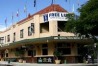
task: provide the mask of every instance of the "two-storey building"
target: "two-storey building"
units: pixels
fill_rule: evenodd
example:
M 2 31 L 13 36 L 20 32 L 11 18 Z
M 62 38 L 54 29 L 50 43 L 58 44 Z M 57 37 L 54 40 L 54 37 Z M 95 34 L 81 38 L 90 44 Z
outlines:
M 85 44 L 91 44 L 92 41 L 89 39 L 88 39 L 81 37 L 77 37 L 74 33 L 66 32 L 65 31 L 65 27 L 68 20 L 66 16 L 67 13 L 68 15 L 68 12 L 64 9 L 58 5 L 57 4 L 53 4 L 42 10 L 32 15 L 29 14 L 28 17 L 11 26 L 5 30 L 0 32 L 0 58 L 6 60 L 10 59 L 12 61 L 17 61 L 19 57 L 15 55 L 16 51 L 17 53 L 20 52 L 22 50 L 26 51 L 25 52 L 23 56 L 27 62 L 36 63 L 40 62 L 41 63 L 52 63 L 54 62 L 53 53 L 55 50 L 56 49 L 61 52 L 62 52 L 62 55 L 63 59 L 61 60 L 66 60 L 68 64 L 69 63 L 81 62 L 81 58 L 83 58 L 78 54 L 82 52 L 81 47 Z

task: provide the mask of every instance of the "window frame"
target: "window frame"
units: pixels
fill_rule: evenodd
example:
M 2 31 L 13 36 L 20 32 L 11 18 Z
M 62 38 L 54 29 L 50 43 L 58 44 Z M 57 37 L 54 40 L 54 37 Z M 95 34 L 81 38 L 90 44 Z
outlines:
M 31 28 L 29 25 L 28 30 L 28 36 L 31 36 L 32 35 Z
M 20 38 L 23 38 L 24 36 L 24 29 L 21 29 L 20 32 Z
M 10 42 L 10 35 L 7 35 L 7 42 Z
M 48 44 L 42 44 L 42 55 L 49 55 L 48 54 Z M 46 54 L 45 53 L 43 50 L 47 50 Z
M 13 41 L 17 40 L 16 39 L 16 33 L 14 31 L 13 36 Z

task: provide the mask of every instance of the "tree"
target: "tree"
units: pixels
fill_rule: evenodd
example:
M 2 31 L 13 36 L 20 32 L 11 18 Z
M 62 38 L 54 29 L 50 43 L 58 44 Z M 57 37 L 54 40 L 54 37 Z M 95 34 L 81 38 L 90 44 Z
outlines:
M 76 19 L 72 17 L 72 18 L 70 18 L 69 22 L 67 22 L 66 29 L 67 31 L 73 30 L 73 27 L 76 27 L 74 28 L 76 31 L 75 31 L 76 33 L 85 34 L 85 35 L 90 34 L 95 36 L 95 35 L 98 35 L 98 32 L 97 29 L 98 29 L 98 19 L 97 19 L 98 18 L 98 0 L 90 0 L 85 4 L 82 5 L 81 8 L 78 9 L 79 12 L 80 12 L 80 15 L 78 19 Z M 73 26 L 71 26 L 72 24 Z M 69 29 L 71 29 L 69 30 Z M 75 17 L 75 16 L 74 17 Z M 68 17 L 69 18 L 69 17 Z M 70 23 L 71 22 L 71 23 Z M 69 25 L 70 25 L 70 26 Z M 71 27 L 70 26 L 71 26 Z
M 97 32 L 98 28 L 98 18 L 97 20 L 98 16 L 98 0 L 90 0 L 88 1 L 79 8 L 78 10 L 80 13 L 79 17 L 77 19 L 75 15 L 73 17 L 68 15 L 67 14 L 68 19 L 69 19 L 67 23 L 66 22 L 65 30 L 69 32 L 74 32 L 75 34 L 79 33 L 77 34 L 84 35 L 88 38 L 92 38 L 94 41 L 95 44 L 97 41 L 96 36 L 98 36 L 98 30 Z

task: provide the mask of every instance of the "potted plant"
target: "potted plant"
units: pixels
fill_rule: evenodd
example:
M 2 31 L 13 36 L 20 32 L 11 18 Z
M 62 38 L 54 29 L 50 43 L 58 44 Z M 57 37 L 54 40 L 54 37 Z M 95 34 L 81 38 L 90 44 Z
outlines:
M 61 64 L 60 63 L 61 60 L 59 59 L 62 55 L 63 54 L 56 49 L 53 54 L 54 54 L 55 59 L 55 63 L 57 64 Z
M 24 58 L 25 51 L 26 50 L 22 49 L 19 48 L 15 50 L 15 56 L 19 57 L 19 60 L 18 60 L 21 64 L 23 62 Z

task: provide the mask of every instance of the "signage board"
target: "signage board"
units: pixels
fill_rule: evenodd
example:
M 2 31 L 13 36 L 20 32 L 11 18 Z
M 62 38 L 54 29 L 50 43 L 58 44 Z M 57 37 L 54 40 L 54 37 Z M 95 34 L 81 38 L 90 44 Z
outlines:
M 37 57 L 37 63 L 53 63 L 53 57 Z
M 50 12 L 43 15 L 44 22 L 53 21 L 51 20 L 63 21 L 67 21 L 68 20 L 66 16 L 66 14 L 69 14 L 66 12 Z
M 73 36 L 65 36 L 67 37 L 63 36 L 59 36 L 61 37 L 54 37 L 54 39 L 83 39 L 81 37 Z

